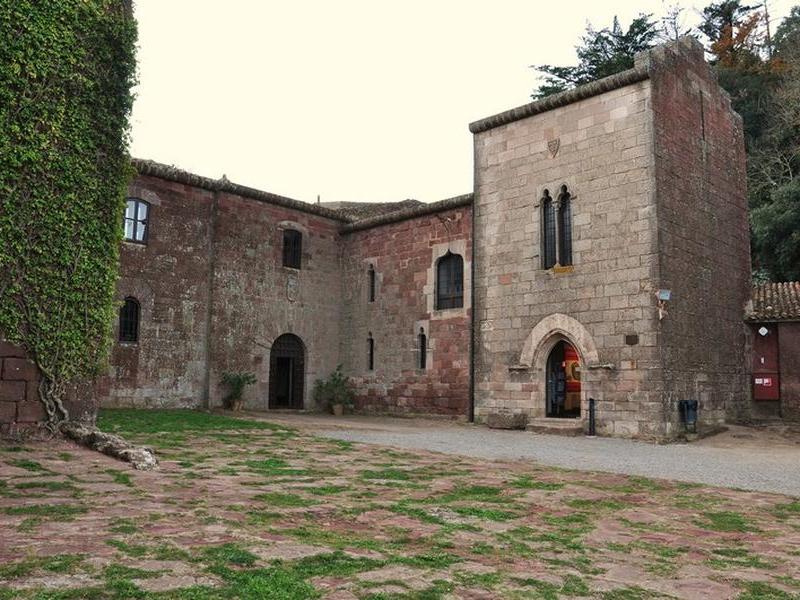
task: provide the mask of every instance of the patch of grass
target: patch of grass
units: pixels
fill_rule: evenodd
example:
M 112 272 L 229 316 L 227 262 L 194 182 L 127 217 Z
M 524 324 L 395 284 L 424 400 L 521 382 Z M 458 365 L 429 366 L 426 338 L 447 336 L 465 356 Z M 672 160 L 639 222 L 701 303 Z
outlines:
M 503 579 L 501 574 L 497 572 L 475 573 L 461 571 L 457 571 L 455 574 L 456 581 L 462 585 L 474 587 L 479 587 L 490 590 L 492 589 L 501 583 Z
M 32 505 L 9 507 L 4 508 L 5 514 L 17 516 L 21 515 L 57 521 L 71 521 L 78 515 L 86 513 L 88 509 L 87 507 L 78 505 L 56 504 L 48 505 Z
M 352 533 L 347 534 L 329 529 L 325 529 L 314 526 L 302 526 L 300 527 L 285 529 L 277 529 L 273 532 L 283 535 L 288 535 L 296 539 L 306 543 L 327 546 L 335 549 L 358 548 L 377 551 L 386 551 L 386 545 L 368 536 L 360 536 Z
M 636 586 L 632 586 L 630 587 L 620 588 L 602 593 L 601 599 L 605 600 L 650 600 L 658 598 L 669 598 L 669 596 Z
M 291 468 L 286 461 L 280 458 L 269 458 L 261 460 L 246 460 L 243 464 L 251 471 L 267 477 L 297 475 L 305 475 L 309 472 L 304 469 Z
M 561 483 L 546 482 L 535 480 L 529 476 L 520 476 L 509 484 L 513 487 L 521 489 L 527 489 L 550 490 L 550 491 L 562 489 L 565 484 Z
M 57 455 L 59 459 L 65 462 L 68 462 L 74 459 L 74 455 L 68 452 L 59 452 Z
M 233 543 L 228 543 L 217 546 L 210 546 L 203 549 L 202 553 L 205 559 L 216 563 L 220 563 L 228 565 L 247 566 L 253 566 L 259 557 L 238 545 Z
M 132 534 L 138 531 L 138 528 L 132 520 L 123 518 L 114 518 L 110 524 L 109 531 L 122 534 Z
M 14 453 L 22 452 L 27 451 L 28 451 L 28 449 L 24 447 L 20 446 L 8 446 L 1 449 L 5 452 Z
M 695 524 L 702 528 L 715 531 L 726 532 L 755 532 L 760 530 L 748 522 L 744 515 L 736 512 L 728 511 L 718 511 L 716 512 L 704 512 L 705 521 L 695 520 Z
M 492 554 L 497 551 L 494 546 L 490 544 L 483 542 L 476 542 L 470 547 L 470 551 L 474 554 L 481 555 L 487 555 Z
M 220 591 L 219 598 L 237 598 L 241 600 L 312 600 L 320 597 L 321 593 L 308 583 L 295 571 L 282 566 L 274 566 L 266 569 L 252 569 L 240 571 L 235 571 L 227 568 L 217 569 L 213 571 L 227 582 L 228 588 Z
M 796 500 L 789 503 L 776 505 L 772 511 L 775 516 L 782 520 L 786 519 L 793 516 L 800 516 L 800 500 Z
M 505 521 L 517 518 L 521 516 L 516 513 L 497 509 L 491 509 L 476 507 L 453 507 L 452 511 L 460 515 L 477 518 L 483 520 L 499 522 Z
M 27 459 L 16 459 L 9 462 L 10 465 L 19 468 L 32 472 L 41 473 L 46 473 L 51 472 L 38 462 L 33 460 Z
M 719 548 L 712 551 L 714 556 L 707 561 L 712 568 L 722 570 L 734 568 L 745 568 L 770 569 L 775 566 L 771 563 L 763 560 L 757 555 L 751 554 L 747 548 L 741 547 L 732 547 L 730 548 Z
M 147 555 L 149 551 L 147 546 L 135 544 L 131 544 L 115 539 L 106 540 L 106 544 L 113 547 L 127 555 L 134 557 L 142 557 Z
M 285 567 L 304 579 L 323 576 L 346 577 L 361 572 L 379 568 L 385 565 L 387 561 L 361 557 L 355 557 L 340 551 L 319 554 L 302 558 L 289 564 Z
M 74 490 L 75 486 L 72 482 L 52 481 L 31 481 L 27 482 L 21 482 L 14 485 L 15 489 L 41 489 L 51 491 Z
M 163 543 L 150 550 L 150 555 L 157 560 L 168 561 L 187 561 L 191 560 L 191 555 L 185 550 L 175 545 Z
M 567 500 L 566 504 L 573 508 L 580 509 L 603 510 L 616 511 L 627 507 L 628 505 L 618 500 L 606 499 L 604 500 L 578 499 Z
M 774 587 L 764 582 L 745 582 L 743 581 L 738 583 L 745 591 L 737 597 L 737 600 L 797 600 L 797 595 L 789 593 Z
M 111 476 L 114 483 L 127 486 L 132 488 L 134 484 L 129 473 L 115 469 L 106 469 L 105 473 Z
M 289 434 L 295 433 L 290 428 L 262 421 L 240 419 L 191 410 L 174 410 L 102 409 L 98 416 L 97 425 L 100 430 L 124 434 L 203 432 L 262 430 L 279 431 Z
M 379 470 L 366 470 L 361 472 L 360 477 L 367 480 L 382 480 L 407 481 L 411 479 L 411 474 L 405 470 L 394 468 L 386 468 Z
M 256 495 L 255 500 L 266 502 L 270 505 L 276 507 L 307 507 L 317 504 L 317 501 L 295 494 L 276 492 L 270 492 Z
M 500 502 L 504 501 L 501 488 L 497 487 L 475 485 L 473 486 L 461 487 L 430 500 L 437 502 L 447 503 L 460 501 L 479 502 Z
M 43 570 L 54 573 L 72 573 L 85 559 L 87 555 L 81 554 L 60 554 L 44 557 L 29 558 L 17 562 L 0 565 L 0 578 L 7 579 L 13 579 L 27 576 L 37 570 Z
M 348 486 L 327 485 L 325 486 L 320 486 L 308 489 L 308 491 L 314 495 L 322 496 L 333 495 L 346 491 L 350 489 Z
M 394 557 L 391 562 L 419 568 L 436 569 L 444 569 L 463 560 L 461 557 L 451 553 L 443 552 L 428 552 L 411 556 Z

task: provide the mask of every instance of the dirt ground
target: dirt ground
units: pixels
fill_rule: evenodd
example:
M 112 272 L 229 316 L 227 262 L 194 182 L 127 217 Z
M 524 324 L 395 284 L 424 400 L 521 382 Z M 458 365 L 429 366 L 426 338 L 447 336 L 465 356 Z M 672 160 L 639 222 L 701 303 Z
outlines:
M 800 501 L 786 496 L 607 473 L 575 471 L 512 460 L 494 460 L 360 444 L 318 437 L 311 429 L 183 411 L 106 411 L 100 426 L 157 449 L 161 470 L 140 473 L 115 460 L 64 442 L 0 443 L 0 598 L 56 599 L 133 598 L 215 599 L 219 598 L 330 599 L 561 598 L 596 598 L 605 600 L 737 598 L 743 600 L 800 599 Z M 749 442 L 732 436 L 730 443 Z

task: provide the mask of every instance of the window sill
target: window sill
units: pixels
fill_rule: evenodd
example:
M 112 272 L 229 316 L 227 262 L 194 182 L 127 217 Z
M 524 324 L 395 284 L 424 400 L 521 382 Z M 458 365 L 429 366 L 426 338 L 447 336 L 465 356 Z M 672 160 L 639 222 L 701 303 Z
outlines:
M 555 274 L 559 274 L 570 273 L 574 272 L 574 265 L 566 265 L 564 266 L 556 265 L 549 270 Z
M 128 341 L 118 341 L 118 345 L 121 347 L 126 348 L 138 348 L 138 342 Z
M 140 247 L 146 247 L 147 245 L 147 241 L 139 241 L 127 239 L 122 239 L 123 243 L 126 244 L 133 246 Z

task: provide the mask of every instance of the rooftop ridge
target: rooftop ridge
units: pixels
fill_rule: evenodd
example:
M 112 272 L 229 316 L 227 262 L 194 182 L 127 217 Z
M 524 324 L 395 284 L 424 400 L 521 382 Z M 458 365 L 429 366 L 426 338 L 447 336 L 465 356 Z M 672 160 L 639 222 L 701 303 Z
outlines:
M 473 204 L 474 195 L 470 193 L 449 198 L 433 203 L 425 204 L 356 221 L 346 224 L 341 229 L 341 233 L 349 233 L 382 225 L 388 224 L 456 208 Z

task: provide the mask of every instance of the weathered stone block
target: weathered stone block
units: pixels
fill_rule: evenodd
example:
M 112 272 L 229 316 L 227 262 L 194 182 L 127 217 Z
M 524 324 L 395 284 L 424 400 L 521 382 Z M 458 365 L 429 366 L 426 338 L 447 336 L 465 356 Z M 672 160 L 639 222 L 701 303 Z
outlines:
M 16 419 L 18 423 L 35 423 L 43 421 L 47 415 L 41 402 L 37 401 L 36 402 L 24 401 L 17 403 L 17 415 Z
M 2 379 L 9 381 L 36 381 L 39 377 L 38 369 L 32 361 L 22 358 L 3 358 Z
M 489 428 L 498 429 L 525 429 L 528 421 L 528 415 L 521 413 L 497 412 L 489 412 L 486 417 L 486 424 Z
M 0 402 L 17 402 L 25 399 L 26 389 L 26 385 L 24 381 L 0 381 Z

